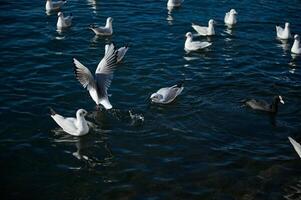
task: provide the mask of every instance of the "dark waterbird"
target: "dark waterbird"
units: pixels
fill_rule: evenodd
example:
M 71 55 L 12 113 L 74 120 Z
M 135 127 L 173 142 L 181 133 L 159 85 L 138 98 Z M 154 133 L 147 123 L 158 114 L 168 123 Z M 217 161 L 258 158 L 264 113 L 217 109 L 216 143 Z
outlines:
M 254 100 L 256 99 L 247 100 L 243 101 L 244 104 L 255 110 L 258 110 L 267 112 L 275 114 L 278 112 L 278 106 L 279 102 L 283 104 L 285 103 L 280 95 L 274 97 L 272 103 L 270 104 L 265 101 L 261 100 Z

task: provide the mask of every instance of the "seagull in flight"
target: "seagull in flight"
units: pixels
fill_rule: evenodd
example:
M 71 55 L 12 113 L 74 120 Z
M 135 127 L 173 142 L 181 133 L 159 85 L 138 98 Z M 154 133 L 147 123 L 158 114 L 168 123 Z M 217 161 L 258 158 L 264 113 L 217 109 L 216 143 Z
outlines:
M 98 65 L 94 77 L 88 68 L 86 67 L 76 59 L 73 59 L 74 63 L 74 69 L 75 75 L 77 79 L 82 85 L 82 86 L 88 90 L 91 97 L 94 101 L 96 103 L 97 107 L 101 104 L 107 110 L 112 108 L 112 106 L 108 99 L 108 95 L 107 91 L 111 83 L 113 76 L 113 72 L 117 65 L 117 56 L 118 52 L 115 48 L 113 43 L 108 46 L 104 56 Z

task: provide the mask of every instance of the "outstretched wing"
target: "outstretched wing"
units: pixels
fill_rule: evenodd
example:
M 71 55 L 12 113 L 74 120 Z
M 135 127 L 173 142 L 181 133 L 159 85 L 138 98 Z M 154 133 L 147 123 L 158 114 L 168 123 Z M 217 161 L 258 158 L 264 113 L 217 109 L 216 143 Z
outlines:
M 116 51 L 116 50 L 113 43 L 106 48 L 106 50 L 105 54 L 103 58 L 98 65 L 95 73 L 98 74 L 112 74 L 114 69 L 115 69 L 117 61 L 117 55 L 118 51 Z
M 90 95 L 94 101 L 98 104 L 98 100 L 97 87 L 94 79 L 89 69 L 87 68 L 76 59 L 74 58 L 73 60 L 75 65 L 74 70 L 75 75 L 77 79 L 82 85 L 85 89 L 86 87 L 90 94 Z
M 295 150 L 298 154 L 300 157 L 301 159 L 301 145 L 293 139 L 290 137 L 288 137 L 288 138 L 293 146 Z

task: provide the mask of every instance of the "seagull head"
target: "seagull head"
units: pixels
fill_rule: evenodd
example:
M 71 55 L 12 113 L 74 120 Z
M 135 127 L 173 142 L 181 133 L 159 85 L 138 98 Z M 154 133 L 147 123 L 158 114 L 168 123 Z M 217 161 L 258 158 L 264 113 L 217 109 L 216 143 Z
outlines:
M 108 22 L 111 23 L 113 22 L 113 18 L 112 17 L 108 17 L 107 20 L 107 24 Z
M 238 14 L 235 9 L 231 9 L 230 12 L 230 14 L 234 15 Z
M 300 39 L 299 35 L 297 34 L 295 34 L 294 37 L 295 40 L 299 41 Z
M 79 109 L 76 114 L 78 118 L 79 117 L 85 117 L 86 116 L 88 112 L 87 111 L 83 109 Z
M 187 32 L 185 36 L 187 38 L 192 38 L 192 33 L 191 32 Z
M 213 25 L 217 23 L 212 19 L 210 19 L 208 23 L 208 25 Z
M 150 98 L 152 102 L 161 102 L 159 101 L 163 98 L 162 95 L 161 95 L 157 93 L 153 93 Z
M 285 27 L 289 27 L 290 25 L 289 21 L 288 23 L 287 21 L 285 24 Z
M 57 14 L 59 17 L 64 15 L 63 14 L 62 12 L 58 12 L 58 14 Z

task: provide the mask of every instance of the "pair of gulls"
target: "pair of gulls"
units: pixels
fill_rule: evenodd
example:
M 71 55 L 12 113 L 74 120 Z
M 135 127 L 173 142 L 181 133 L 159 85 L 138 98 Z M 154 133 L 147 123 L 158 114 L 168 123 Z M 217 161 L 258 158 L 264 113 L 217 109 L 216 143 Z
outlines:
M 212 45 L 212 43 L 207 42 L 193 41 L 193 36 L 191 32 L 187 32 L 189 33 L 186 33 L 186 38 L 185 45 L 184 49 L 188 52 L 193 51 L 197 51 L 203 49 Z M 215 21 L 212 19 L 210 19 L 208 23 L 208 27 L 204 26 L 200 26 L 195 24 L 192 24 L 192 28 L 201 36 L 211 36 L 215 35 L 215 32 L 214 27 Z M 237 19 L 236 18 L 237 12 L 233 9 L 230 10 L 230 11 L 225 14 L 224 21 L 227 26 L 231 28 L 237 23 Z
M 109 17 L 108 17 L 106 21 L 106 25 L 104 26 L 96 27 L 95 25 L 91 25 L 90 28 L 96 35 L 103 36 L 110 36 L 113 34 L 113 30 L 112 26 L 113 18 Z M 63 13 L 64 12 L 58 12 L 57 29 L 60 30 L 70 27 L 72 24 L 72 22 L 73 18 L 72 13 L 69 15 L 65 17 Z M 47 13 L 48 12 L 59 11 L 66 3 L 67 2 L 66 0 L 62 0 L 54 2 L 51 0 L 47 0 L 46 3 L 45 8 Z
M 281 40 L 285 40 L 285 41 L 291 38 L 292 38 L 291 32 L 290 29 L 290 25 L 287 21 L 285 24 L 285 27 L 283 28 L 279 26 L 276 26 L 276 30 L 277 38 L 279 38 Z M 301 54 L 300 39 L 299 35 L 297 34 L 295 34 L 294 37 L 294 41 L 293 45 L 291 49 L 291 53 L 297 54 Z
M 127 46 L 119 48 L 120 49 L 116 50 L 114 44 L 110 44 L 105 46 L 105 54 L 96 69 L 94 77 L 88 68 L 86 67 L 76 59 L 73 59 L 74 63 L 74 72 L 77 79 L 83 87 L 87 89 L 91 97 L 97 106 L 101 105 L 107 110 L 113 108 L 109 100 L 107 91 L 111 83 L 113 76 L 113 72 L 116 68 L 117 64 L 122 60 L 128 49 Z M 66 132 L 74 136 L 79 136 L 86 135 L 89 131 L 89 122 L 84 119 L 87 113 L 84 109 L 79 109 L 76 113 L 76 118 L 66 118 L 58 114 L 51 108 L 51 116 L 58 125 Z M 169 87 L 159 89 L 156 93 L 152 94 L 150 98 L 152 102 L 156 103 L 165 104 L 172 102 L 183 90 L 183 83 L 179 83 L 179 84 Z

